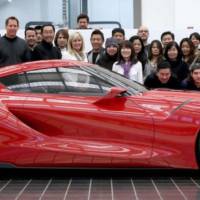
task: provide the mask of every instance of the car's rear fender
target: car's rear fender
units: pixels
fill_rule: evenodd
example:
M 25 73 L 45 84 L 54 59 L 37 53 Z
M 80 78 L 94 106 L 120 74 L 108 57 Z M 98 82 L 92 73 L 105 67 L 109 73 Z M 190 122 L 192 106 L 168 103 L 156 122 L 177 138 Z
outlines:
M 166 165 L 167 162 L 170 167 L 193 168 L 198 168 L 198 164 L 197 164 L 200 159 L 197 159 L 197 146 L 198 148 L 197 142 L 199 137 L 200 125 L 200 108 L 196 103 L 192 101 L 182 106 L 178 109 L 174 110 L 169 116 L 162 120 L 155 120 L 155 140 L 153 146 L 153 154 L 152 161 L 158 162 L 158 163 Z

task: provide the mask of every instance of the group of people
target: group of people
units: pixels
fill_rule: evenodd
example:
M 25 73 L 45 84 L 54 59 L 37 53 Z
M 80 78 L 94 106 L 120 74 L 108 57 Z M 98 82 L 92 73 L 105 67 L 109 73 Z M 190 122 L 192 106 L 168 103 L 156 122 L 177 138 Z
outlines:
M 188 38 L 183 38 L 179 44 L 175 41 L 175 37 L 173 33 L 169 31 L 162 33 L 160 40 L 153 40 L 150 44 L 148 43 L 149 31 L 147 27 L 143 26 L 139 27 L 138 32 L 127 40 L 124 29 L 115 27 L 112 31 L 111 37 L 106 39 L 104 47 L 104 35 L 102 31 L 98 29 L 93 30 L 91 34 L 90 40 L 92 48 L 89 52 L 85 52 L 84 41 L 83 37 L 78 29 L 88 29 L 89 18 L 86 14 L 81 14 L 77 17 L 77 30 L 70 35 L 67 29 L 59 29 L 56 33 L 55 28 L 52 24 L 46 24 L 42 26 L 30 27 L 26 28 L 25 33 L 25 41 L 16 35 L 19 28 L 19 22 L 17 18 L 13 16 L 7 18 L 5 24 L 6 30 L 6 34 L 0 38 L 0 67 L 29 61 L 53 59 L 67 59 L 78 60 L 96 64 L 120 74 L 127 78 L 145 85 L 148 88 L 160 88 L 183 89 L 200 90 L 200 65 L 197 58 L 199 54 L 200 36 L 197 32 L 192 33 Z

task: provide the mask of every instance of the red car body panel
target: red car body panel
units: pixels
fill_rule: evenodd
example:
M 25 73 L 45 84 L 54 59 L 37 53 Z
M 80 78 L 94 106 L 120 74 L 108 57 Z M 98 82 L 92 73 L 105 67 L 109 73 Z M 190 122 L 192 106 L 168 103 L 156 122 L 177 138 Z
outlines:
M 200 125 L 200 93 L 189 92 L 191 93 L 158 90 L 150 91 L 138 95 L 119 98 L 111 97 L 107 98 L 96 96 L 79 96 L 51 94 L 44 94 L 16 92 L 10 91 L 1 85 L 0 90 L 0 163 L 10 164 L 19 167 L 127 167 L 153 167 L 176 168 L 198 168 L 195 149 Z M 53 67 L 80 65 L 84 66 L 84 63 L 72 61 L 44 61 L 19 65 L 12 67 L 6 67 L 0 70 L 0 78 L 5 76 L 24 71 Z

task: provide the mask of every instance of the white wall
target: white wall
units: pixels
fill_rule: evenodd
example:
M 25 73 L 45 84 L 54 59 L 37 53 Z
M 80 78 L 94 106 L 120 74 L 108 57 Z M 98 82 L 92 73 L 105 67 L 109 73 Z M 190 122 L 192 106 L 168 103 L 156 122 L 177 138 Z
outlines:
M 168 29 L 170 30 L 174 28 L 174 1 L 177 1 L 175 0 L 142 0 L 142 24 L 144 24 L 148 26 L 149 28 L 158 29 Z
M 189 27 L 193 27 L 195 30 L 200 31 L 200 0 L 141 0 L 142 8 L 142 24 L 146 24 L 150 29 L 167 30 L 187 29 Z M 14 15 L 18 17 L 20 21 L 21 28 L 24 28 L 24 25 L 29 21 L 52 21 L 56 24 L 62 23 L 62 0 L 14 0 L 10 3 L 6 0 L 0 0 L 0 29 L 4 28 L 5 19 L 9 16 Z M 133 28 L 133 22 L 134 24 L 133 15 L 133 0 L 88 0 L 88 13 L 90 17 L 91 21 L 117 21 L 121 22 L 123 28 Z M 71 0 L 73 4 L 78 4 L 79 0 Z M 77 18 L 74 14 L 71 17 Z
M 24 3 L 27 1 L 21 0 L 15 0 L 11 3 L 5 2 L 0 8 L 0 12 L 1 18 L 0 23 L 0 27 L 3 28 L 5 27 L 5 19 L 10 16 L 15 16 L 19 19 L 20 23 L 20 27 L 24 28 L 24 24 L 29 21 L 32 20 L 39 20 L 41 16 L 39 11 L 36 16 L 36 12 L 35 14 L 34 11 L 40 10 L 39 3 L 34 3 L 30 5 L 31 4 Z M 22 11 L 23 9 L 23 13 Z
M 133 0 L 89 0 L 88 3 L 88 15 L 90 16 L 90 20 L 93 21 L 119 21 L 121 24 L 123 28 L 132 28 L 133 26 Z
M 174 1 L 175 13 L 175 17 L 174 19 L 175 23 L 175 27 L 185 28 L 192 27 L 200 32 L 200 1 L 198 0 L 176 0 Z
M 176 41 L 179 42 L 183 37 L 187 37 L 191 32 L 196 31 L 200 32 L 200 14 L 199 10 L 200 6 L 200 0 L 141 0 L 142 6 L 142 22 L 149 27 L 150 31 L 150 35 L 149 42 L 154 39 L 160 39 L 160 36 L 163 31 L 170 30 L 175 33 Z M 22 29 L 19 33 L 20 36 L 23 37 L 24 24 L 30 21 L 39 21 L 44 20 L 52 21 L 56 24 L 62 22 L 62 0 L 12 0 L 12 3 L 5 2 L 0 4 L 0 29 L 4 29 L 5 19 L 9 16 L 14 15 L 18 17 L 20 21 L 21 26 L 19 27 Z M 114 20 L 121 21 L 122 27 L 126 29 L 126 35 L 127 39 L 138 31 L 130 28 L 134 27 L 133 26 L 133 0 L 88 0 L 88 8 L 89 14 L 91 21 L 97 21 L 101 20 L 110 21 Z M 85 34 L 88 49 L 90 48 L 90 44 L 89 39 L 91 30 Z M 111 30 L 103 30 L 106 38 L 111 36 Z M 194 29 L 188 29 L 186 28 L 193 25 Z M 1 34 L 2 34 L 6 31 L 0 30 Z
M 35 1 L 27 0 L 12 0 L 12 2 L 10 3 L 5 1 L 5 2 L 1 4 L 0 9 L 0 29 L 3 29 L 5 26 L 5 19 L 10 16 L 15 16 L 19 19 L 21 28 L 24 28 L 25 24 L 30 21 L 53 21 L 55 24 L 62 23 L 62 0 L 33 0 Z
M 196 30 L 200 31 L 200 22 L 199 24 L 200 14 L 199 10 L 200 6 L 200 1 L 198 0 L 142 0 L 142 23 L 145 24 L 152 29 L 173 30 L 182 29 L 186 29 L 189 27 L 193 27 L 195 31 Z

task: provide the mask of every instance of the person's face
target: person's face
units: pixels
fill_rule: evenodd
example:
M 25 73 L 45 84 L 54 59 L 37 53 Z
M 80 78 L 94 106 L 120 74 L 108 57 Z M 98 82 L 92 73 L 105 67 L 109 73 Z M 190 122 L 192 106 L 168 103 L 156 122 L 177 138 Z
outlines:
M 178 55 L 178 51 L 176 47 L 174 46 L 172 46 L 168 51 L 168 53 L 167 53 L 170 60 L 176 60 Z
M 91 39 L 91 43 L 94 50 L 98 50 L 102 48 L 103 42 L 104 42 L 100 34 L 96 34 L 92 35 Z
M 118 42 L 119 43 L 123 41 L 125 39 L 123 34 L 121 32 L 117 32 L 113 35 L 113 39 L 114 37 Z
M 149 32 L 147 28 L 145 27 L 141 27 L 138 31 L 138 35 L 142 40 L 142 41 L 146 42 L 148 40 Z
M 154 56 L 158 56 L 160 53 L 160 51 L 157 44 L 155 43 L 153 43 L 151 51 L 152 51 L 152 55 Z
M 140 53 L 142 49 L 142 45 L 140 41 L 140 40 L 137 39 L 133 41 L 133 47 L 134 51 L 136 54 Z
M 191 50 L 189 45 L 188 42 L 185 41 L 182 43 L 181 50 L 184 56 L 186 56 L 190 55 L 190 50 Z
M 165 35 L 164 35 L 162 39 L 162 43 L 164 47 L 165 46 L 169 43 L 173 41 L 173 39 L 171 35 L 169 34 Z
M 37 39 L 36 34 L 37 33 L 33 30 L 28 30 L 26 31 L 26 35 L 25 39 L 29 47 L 31 47 L 31 48 L 35 46 L 36 44 Z
M 57 41 L 58 47 L 62 49 L 67 47 L 67 41 L 68 43 L 67 37 L 66 39 L 62 33 L 61 32 L 58 36 Z
M 78 22 L 78 28 L 81 29 L 87 29 L 88 27 L 88 22 L 86 18 L 80 18 Z
M 19 27 L 17 21 L 13 19 L 11 19 L 7 22 L 9 23 L 6 25 L 6 36 L 10 38 L 12 38 L 16 37 L 17 32 Z
M 44 40 L 48 43 L 52 43 L 54 38 L 55 33 L 52 27 L 50 26 L 45 26 L 43 29 L 42 37 L 43 39 Z
M 195 69 L 191 74 L 193 80 L 195 84 L 196 85 L 200 86 L 200 69 Z
M 157 73 L 157 76 L 161 83 L 166 84 L 169 80 L 171 76 L 171 70 L 168 68 L 164 69 L 160 69 Z
M 124 59 L 125 60 L 129 60 L 131 56 L 131 49 L 127 47 L 122 47 L 121 52 L 120 52 L 122 56 Z
M 77 50 L 75 51 L 80 51 L 82 47 L 83 43 L 82 39 L 78 36 L 76 37 L 72 40 L 72 49 Z
M 106 49 L 106 52 L 111 56 L 113 56 L 117 54 L 118 50 L 116 46 L 110 45 L 112 46 L 108 46 Z
M 41 29 L 36 29 L 36 30 L 37 43 L 40 43 L 42 40 L 42 34 Z
M 199 47 L 198 46 L 200 43 L 200 41 L 193 35 L 191 38 L 191 40 L 195 47 Z

